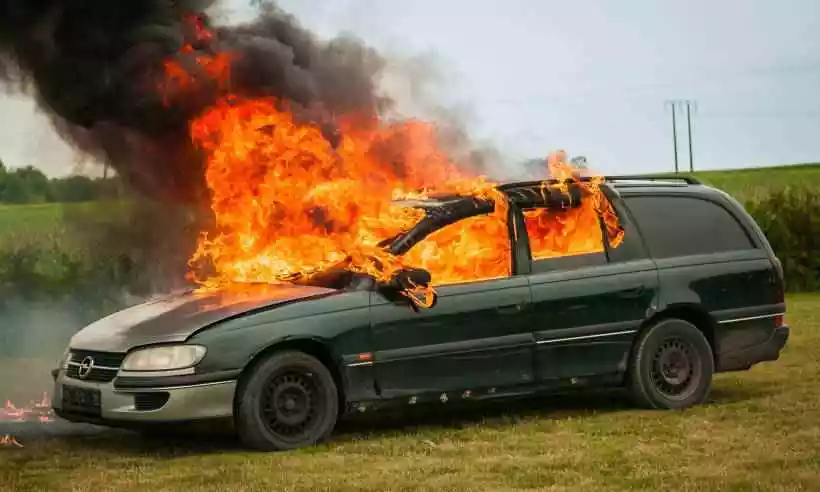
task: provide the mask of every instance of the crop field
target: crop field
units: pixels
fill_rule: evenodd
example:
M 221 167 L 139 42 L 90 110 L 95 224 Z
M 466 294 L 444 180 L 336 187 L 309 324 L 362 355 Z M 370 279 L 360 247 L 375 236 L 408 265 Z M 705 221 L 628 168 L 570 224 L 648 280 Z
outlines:
M 800 188 L 820 188 L 820 164 L 802 164 L 798 165 L 719 171 L 713 171 L 695 172 L 693 175 L 705 183 L 723 190 L 729 193 L 742 202 L 759 198 L 773 191 Z
M 0 205 L 0 238 L 11 235 L 52 234 L 61 230 L 61 226 L 66 216 L 72 214 L 98 214 L 103 213 L 109 215 L 117 212 L 118 205 L 107 202 L 89 203 L 66 204 L 52 203 L 17 205 Z
M 389 490 L 732 490 L 820 490 L 820 350 L 820 294 L 789 295 L 789 319 L 794 335 L 778 362 L 760 364 L 747 372 L 718 375 L 708 404 L 678 412 L 634 410 L 618 393 L 541 399 L 456 411 L 433 407 L 403 416 L 387 416 L 345 423 L 330 443 L 298 451 L 266 454 L 242 451 L 225 432 L 209 438 L 202 436 L 152 439 L 121 431 L 109 431 L 83 436 L 21 439 L 24 448 L 0 448 L 0 491 L 150 491 Z
M 47 204 L 25 205 L 0 205 L 0 236 L 23 233 L 49 231 L 59 227 L 62 218 L 63 206 L 59 204 L 45 203 Z

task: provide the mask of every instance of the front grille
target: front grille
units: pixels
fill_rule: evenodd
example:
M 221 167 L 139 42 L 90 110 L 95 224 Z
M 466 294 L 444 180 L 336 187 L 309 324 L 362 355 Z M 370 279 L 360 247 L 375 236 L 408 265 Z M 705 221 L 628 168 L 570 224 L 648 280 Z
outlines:
M 137 393 L 134 395 L 135 409 L 139 411 L 148 411 L 160 409 L 168 400 L 170 396 L 168 392 L 146 392 L 142 393 Z
M 119 368 L 125 358 L 125 354 L 121 353 L 103 352 L 80 350 L 71 350 L 70 361 L 79 363 L 87 357 L 93 357 L 95 366 L 102 366 L 106 367 Z
M 109 382 L 113 380 L 118 372 L 120 366 L 124 360 L 125 354 L 106 352 L 101 352 L 81 350 L 71 350 L 66 370 L 66 377 L 91 382 Z M 81 376 L 81 369 L 84 361 L 93 361 L 93 365 L 88 373 Z

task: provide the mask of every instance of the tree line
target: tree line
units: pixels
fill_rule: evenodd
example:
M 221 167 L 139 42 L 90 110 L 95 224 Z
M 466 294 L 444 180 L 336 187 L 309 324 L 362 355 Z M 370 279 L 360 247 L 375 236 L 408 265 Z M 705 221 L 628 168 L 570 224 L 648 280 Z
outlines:
M 57 178 L 49 178 L 40 169 L 30 166 L 9 170 L 0 159 L 0 204 L 27 204 L 56 202 L 69 203 L 92 201 L 116 195 L 117 191 L 117 185 L 114 178 L 95 178 L 79 175 Z

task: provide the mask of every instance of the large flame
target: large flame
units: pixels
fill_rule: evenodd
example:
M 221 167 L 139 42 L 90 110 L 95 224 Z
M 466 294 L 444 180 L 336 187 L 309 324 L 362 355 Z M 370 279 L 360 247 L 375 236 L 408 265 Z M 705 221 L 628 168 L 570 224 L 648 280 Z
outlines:
M 207 153 L 206 181 L 212 193 L 212 206 L 218 232 L 214 238 L 203 237 L 194 259 L 209 259 L 213 264 L 215 273 L 206 283 L 245 282 L 266 282 L 289 279 L 295 274 L 312 274 L 344 261 L 350 268 L 383 279 L 405 262 L 382 251 L 378 243 L 412 227 L 423 215 L 422 210 L 392 204 L 391 199 L 406 196 L 415 190 L 443 185 L 448 189 L 468 189 L 489 193 L 489 188 L 482 179 L 464 174 L 434 146 L 434 127 L 413 120 L 387 126 L 376 121 L 340 120 L 342 138 L 338 148 L 334 148 L 317 127 L 294 122 L 293 116 L 274 99 L 241 100 L 228 97 L 192 123 L 192 137 Z
M 332 144 L 317 125 L 298 122 L 287 101 L 270 98 L 247 99 L 230 93 L 227 81 L 231 56 L 217 53 L 212 57 L 199 55 L 196 60 L 208 77 L 215 79 L 224 96 L 190 124 L 191 139 L 205 152 L 206 181 L 211 193 L 216 233 L 202 236 L 191 264 L 210 264 L 209 274 L 193 276 L 206 289 L 242 283 L 277 283 L 312 275 L 342 263 L 347 269 L 385 280 L 402 267 L 421 267 L 431 272 L 434 286 L 510 275 L 510 244 L 505 201 L 491 180 L 458 167 L 437 145 L 435 124 L 413 120 L 386 122 L 373 115 L 352 114 L 336 115 L 340 138 Z M 623 238 L 614 214 L 597 189 L 597 180 L 583 183 L 591 192 L 580 207 L 561 211 L 541 210 L 524 212 L 535 258 L 603 250 L 602 231 L 597 215 L 602 213 L 614 246 Z M 459 221 L 428 236 L 401 258 L 392 255 L 382 248 L 382 242 L 412 228 L 425 214 L 422 210 L 390 203 L 394 198 L 425 198 L 436 191 L 480 196 L 495 203 L 495 212 Z M 167 93 L 188 88 L 195 83 L 177 63 L 166 64 L 169 83 L 161 89 Z M 562 154 L 556 154 L 546 162 L 553 177 L 571 181 L 578 177 Z

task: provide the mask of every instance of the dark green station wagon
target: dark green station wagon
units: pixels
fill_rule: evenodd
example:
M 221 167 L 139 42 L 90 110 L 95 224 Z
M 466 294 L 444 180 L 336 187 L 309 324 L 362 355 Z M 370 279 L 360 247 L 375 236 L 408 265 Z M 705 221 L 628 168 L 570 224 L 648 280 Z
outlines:
M 430 282 L 430 275 L 422 270 L 401 270 L 390 284 L 344 271 L 302 284 L 266 285 L 245 292 L 185 293 L 164 297 L 123 310 L 86 327 L 72 338 L 61 367 L 55 371 L 54 411 L 69 421 L 128 427 L 230 418 L 243 444 L 261 450 L 291 449 L 326 440 L 342 415 L 394 405 L 448 404 L 585 388 L 619 386 L 626 388 L 639 406 L 658 409 L 682 409 L 705 401 L 715 372 L 746 370 L 759 362 L 776 360 L 788 340 L 782 266 L 756 223 L 733 198 L 693 179 L 608 177 L 599 188 L 616 213 L 623 231 L 623 242 L 613 249 L 604 238 L 599 252 L 534 260 L 524 213 L 556 204 L 534 192 L 542 182 L 509 183 L 498 187 L 509 203 L 510 276 L 437 286 L 433 306 L 421 310 L 397 290 L 408 281 Z M 406 254 L 433 232 L 493 210 L 473 197 L 449 197 L 416 203 L 427 214 L 413 229 L 383 243 L 395 254 Z

